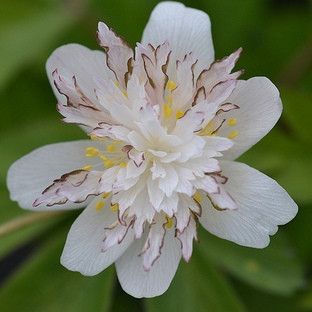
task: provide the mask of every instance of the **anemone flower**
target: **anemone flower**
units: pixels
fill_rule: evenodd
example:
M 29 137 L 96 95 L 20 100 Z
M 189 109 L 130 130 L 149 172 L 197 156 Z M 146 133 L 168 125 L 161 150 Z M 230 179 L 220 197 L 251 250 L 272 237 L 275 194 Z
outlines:
M 104 52 L 94 51 L 77 44 L 64 45 L 54 51 L 47 61 L 46 69 L 52 87 L 58 101 L 58 110 L 66 123 L 74 123 L 82 127 L 90 137 L 86 140 L 48 145 L 35 150 L 12 164 L 8 174 L 8 185 L 12 198 L 23 208 L 37 211 L 85 208 L 70 229 L 60 262 L 67 268 L 89 276 L 97 274 L 115 262 L 120 286 L 134 297 L 152 297 L 165 292 L 174 276 L 181 258 L 190 259 L 199 224 L 212 234 L 244 246 L 262 248 L 269 244 L 269 237 L 277 231 L 279 225 L 289 222 L 297 214 L 297 206 L 284 189 L 269 177 L 250 167 L 234 160 L 267 134 L 281 116 L 282 106 L 278 90 L 269 79 L 262 77 L 240 80 L 242 71 L 232 71 L 241 53 L 241 49 L 215 62 L 209 17 L 204 12 L 173 2 L 161 2 L 153 11 L 143 34 L 142 42 L 137 44 L 134 50 L 101 21 L 98 26 L 97 39 Z

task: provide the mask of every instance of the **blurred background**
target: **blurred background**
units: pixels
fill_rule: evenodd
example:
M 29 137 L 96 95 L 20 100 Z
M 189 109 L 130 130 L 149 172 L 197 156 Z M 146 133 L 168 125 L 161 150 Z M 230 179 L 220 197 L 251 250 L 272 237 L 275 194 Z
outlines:
M 99 20 L 103 20 L 133 45 L 139 40 L 150 13 L 158 0 L 2 0 L 0 12 L 0 160 L 0 311 L 46 312 L 65 311 L 221 311 L 312 311 L 312 115 L 312 2 L 307 0 L 197 0 L 181 1 L 187 5 L 206 11 L 211 18 L 216 57 L 221 58 L 241 46 L 245 49 L 237 67 L 245 69 L 244 79 L 254 76 L 267 76 L 277 85 L 281 92 L 284 108 L 283 116 L 273 131 L 240 159 L 271 176 L 287 189 L 300 206 L 298 216 L 275 235 L 269 247 L 263 250 L 243 248 L 212 236 L 202 230 L 199 234 L 200 242 L 195 244 L 195 252 L 189 264 L 181 263 L 173 283 L 166 294 L 157 298 L 145 300 L 136 300 L 124 293 L 118 284 L 113 267 L 95 277 L 89 278 L 65 270 L 58 262 L 67 232 L 78 212 L 70 212 L 50 218 L 27 224 L 27 212 L 20 209 L 16 203 L 10 201 L 5 182 L 7 169 L 16 159 L 37 147 L 50 143 L 77 139 L 86 137 L 78 127 L 62 123 L 55 107 L 56 102 L 45 74 L 45 61 L 54 49 L 65 43 L 76 42 L 96 49 L 95 31 Z M 12 228 L 9 234 L 1 233 L 1 225 L 21 217 L 25 225 L 17 230 Z

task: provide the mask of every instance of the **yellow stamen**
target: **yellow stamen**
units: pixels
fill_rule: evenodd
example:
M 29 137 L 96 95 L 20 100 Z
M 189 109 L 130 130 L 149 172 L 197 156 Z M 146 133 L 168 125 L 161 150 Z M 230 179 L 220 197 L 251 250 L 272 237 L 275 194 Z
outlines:
M 211 134 L 211 130 L 204 128 L 206 129 L 201 130 L 198 134 L 202 136 L 210 136 Z
M 128 97 L 128 93 L 124 90 L 121 90 L 122 94 L 126 97 Z
M 117 212 L 119 208 L 119 204 L 118 203 L 114 203 L 116 204 L 111 205 L 111 209 L 113 212 Z
M 102 198 L 105 199 L 109 197 L 110 196 L 110 192 L 107 192 L 102 194 Z
M 194 200 L 199 203 L 201 203 L 202 200 L 202 196 L 201 195 L 197 190 L 193 196 Z
M 125 162 L 120 162 L 119 166 L 122 168 L 123 168 L 127 167 L 127 163 Z
M 229 139 L 233 139 L 237 137 L 239 133 L 238 131 L 234 130 L 235 131 L 231 131 L 228 136 Z
M 212 132 L 213 127 L 212 122 L 209 122 L 198 134 L 202 136 L 209 136 L 213 133 Z
M 93 166 L 91 165 L 87 165 L 83 167 L 80 169 L 88 171 L 92 170 Z
M 103 161 L 105 167 L 108 168 L 109 168 L 115 165 L 115 162 L 109 159 L 107 159 Z
M 90 139 L 94 141 L 99 141 L 103 139 L 93 134 L 90 134 Z
M 114 81 L 115 86 L 119 88 L 120 85 L 118 81 L 116 81 L 118 80 Z
M 116 151 L 116 147 L 115 144 L 109 144 L 108 146 L 107 144 L 106 150 L 111 153 Z
M 177 111 L 176 114 L 176 119 L 179 119 L 183 117 L 185 113 L 182 111 Z
M 94 147 L 87 147 L 85 151 L 85 156 L 88 157 L 96 157 L 100 155 L 100 154 L 99 150 Z
M 104 161 L 108 160 L 110 158 L 105 157 L 107 156 L 101 154 L 100 156 L 99 154 L 100 159 Z
M 168 118 L 172 115 L 172 109 L 169 104 L 165 103 L 167 104 L 164 104 L 164 115 L 167 119 Z
M 227 120 L 227 124 L 230 126 L 235 126 L 237 123 L 237 119 L 235 118 L 230 118 Z
M 172 228 L 173 224 L 173 218 L 168 218 L 170 217 L 166 216 L 166 220 L 165 227 L 168 229 Z
M 101 209 L 103 209 L 105 205 L 105 202 L 104 201 L 100 201 L 96 203 L 95 208 L 98 213 Z
M 167 90 L 172 91 L 177 87 L 176 83 L 174 81 L 170 80 L 168 80 L 166 87 Z

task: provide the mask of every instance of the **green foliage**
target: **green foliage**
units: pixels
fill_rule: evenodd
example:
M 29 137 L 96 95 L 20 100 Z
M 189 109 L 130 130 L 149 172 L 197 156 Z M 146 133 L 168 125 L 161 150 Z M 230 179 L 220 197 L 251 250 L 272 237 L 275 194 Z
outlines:
M 1 25 L 0 36 L 1 47 L 0 54 L 1 63 L 0 82 L 0 89 L 4 87 L 5 85 L 14 74 L 26 65 L 37 61 L 38 57 L 43 56 L 48 50 L 60 35 L 73 21 L 73 17 L 66 12 L 66 10 L 58 5 L 45 5 L 41 2 L 41 9 L 39 13 L 35 8 L 39 4 L 35 2 L 30 3 L 28 10 L 34 13 L 29 13 L 26 17 L 14 16 Z M 10 11 L 12 7 L 12 2 L 10 5 L 2 7 L 3 12 Z M 14 1 L 15 9 L 20 5 L 20 2 Z M 30 9 L 34 6 L 33 10 Z
M 218 312 L 229 311 L 227 312 L 244 311 L 243 305 L 237 297 L 234 290 L 225 278 L 221 272 L 218 272 L 209 260 L 200 250 L 193 255 L 190 264 L 182 263 L 180 266 L 171 286 L 165 294 L 159 297 L 146 300 L 147 312 L 168 311 L 179 311 L 183 312 L 192 311 L 205 312 L 209 306 L 209 310 Z
M 295 251 L 282 235 L 272 238 L 270 245 L 266 249 L 260 250 L 255 250 L 239 246 L 205 233 L 202 230 L 201 237 L 201 241 L 199 247 L 207 257 L 211 259 L 216 265 L 222 267 L 234 276 L 249 284 L 267 291 L 283 295 L 288 295 L 293 293 L 303 285 L 303 269 L 301 264 L 296 256 Z
M 49 238 L 43 241 L 36 252 L 30 256 L 24 264 L 22 268 L 18 269 L 6 285 L 0 292 L 1 311 L 13 311 L 38 312 L 45 311 L 49 312 L 62 311 L 73 311 L 77 312 L 90 311 L 109 311 L 114 283 L 113 272 L 112 268 L 95 277 L 84 277 L 77 273 L 70 272 L 59 265 L 59 259 L 68 227 L 68 223 L 64 232 L 64 226 L 55 230 L 49 232 Z
M 259 250 L 244 248 L 217 238 L 203 231 L 199 233 L 200 243 L 194 245 L 195 252 L 189 264 L 181 263 L 170 288 L 163 296 L 146 300 L 133 299 L 117 287 L 112 268 L 95 277 L 83 277 L 76 273 L 67 271 L 58 263 L 67 232 L 77 213 L 70 213 L 37 223 L 1 238 L 0 247 L 0 261 L 12 256 L 14 251 L 30 242 L 37 242 L 36 247 L 4 282 L 0 291 L 0 311 L 152 311 L 290 311 L 312 311 L 312 280 L 311 276 L 312 254 L 311 234 L 312 206 L 311 178 L 312 174 L 312 135 L 311 117 L 312 113 L 311 31 L 311 6 L 309 1 L 269 1 L 185 0 L 184 4 L 204 10 L 210 15 L 217 58 L 222 57 L 242 45 L 244 52 L 237 66 L 246 69 L 245 78 L 264 74 L 274 81 L 281 91 L 284 107 L 283 117 L 272 132 L 243 156 L 241 160 L 271 176 L 287 189 L 300 206 L 298 216 L 276 235 L 267 249 Z M 67 0 L 34 0 L 30 1 L 6 0 L 1 3 L 0 24 L 0 95 L 2 100 L 0 119 L 0 224 L 27 214 L 11 201 L 5 185 L 6 172 L 13 161 L 35 148 L 44 144 L 81 138 L 85 135 L 77 127 L 61 123 L 55 109 L 55 100 L 46 78 L 44 66 L 46 59 L 54 49 L 62 44 L 75 41 L 96 49 L 95 31 L 98 20 L 104 20 L 133 45 L 140 40 L 143 28 L 153 7 L 158 1 Z

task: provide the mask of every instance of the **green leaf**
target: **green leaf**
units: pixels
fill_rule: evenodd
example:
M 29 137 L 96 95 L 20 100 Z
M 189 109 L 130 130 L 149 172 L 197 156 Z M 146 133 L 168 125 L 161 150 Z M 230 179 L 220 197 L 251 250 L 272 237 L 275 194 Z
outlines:
M 44 311 L 48 312 L 63 311 L 69 312 L 100 311 L 109 311 L 111 301 L 111 297 L 114 281 L 112 268 L 94 277 L 85 277 L 77 273 L 71 272 L 62 267 L 59 260 L 62 250 L 66 233 L 62 230 L 49 233 L 50 237 L 43 244 L 15 273 L 12 278 L 7 281 L 0 291 L 0 304 L 2 312 L 20 311 L 27 312 L 40 312 Z
M 311 127 L 311 123 L 312 105 L 311 107 L 312 99 L 312 92 L 283 90 L 282 94 L 283 98 L 284 108 L 284 116 L 288 124 L 291 131 L 290 137 L 294 140 L 298 140 L 303 144 L 310 144 L 310 150 L 312 153 L 311 143 L 312 145 Z
M 229 241 L 223 240 L 202 231 L 200 235 L 201 240 L 199 248 L 201 248 L 207 257 L 217 265 L 222 267 L 232 274 L 236 277 L 249 284 L 273 293 L 287 295 L 292 293 L 302 286 L 304 277 L 303 273 L 303 269 L 297 257 L 295 256 L 293 248 L 290 247 L 285 238 L 280 234 L 271 239 L 270 245 L 264 249 L 256 249 L 239 246 Z
M 303 205 L 299 207 L 298 213 L 296 217 L 287 227 L 287 233 L 289 238 L 293 246 L 298 250 L 298 255 L 301 259 L 303 263 L 305 263 L 308 267 L 312 262 L 312 245 L 310 239 L 307 239 L 307 233 L 310 233 L 311 229 L 312 211 L 312 204 L 308 205 Z
M 292 294 L 287 296 L 283 295 L 283 296 L 268 292 L 269 291 L 262 291 L 243 283 L 236 280 L 235 283 L 235 288 L 241 299 L 245 303 L 247 311 L 258 312 L 274 312 L 278 311 L 289 312 L 304 312 L 298 308 L 298 297 L 297 293 Z
M 195 252 L 189 264 L 182 263 L 179 268 L 170 287 L 165 294 L 159 297 L 146 300 L 147 312 L 170 311 L 188 312 L 191 311 L 202 312 L 211 311 L 218 312 L 244 311 L 244 308 L 236 296 L 234 291 L 228 282 L 224 278 L 221 273 L 216 270 L 209 260 L 204 258 L 202 254 Z
M 0 53 L 0 65 L 1 69 L 0 74 L 0 89 L 4 87 L 9 80 L 17 72 L 25 65 L 37 60 L 42 54 L 48 53 L 50 47 L 53 47 L 53 41 L 68 27 L 73 23 L 74 19 L 72 15 L 68 14 L 68 11 L 61 7 L 57 6 L 50 7 L 42 9 L 32 14 L 27 15 L 27 17 L 17 19 L 2 25 L 0 32 L 0 42 L 1 46 Z
M 309 289 L 303 294 L 301 300 L 300 298 L 299 306 L 305 311 L 311 311 L 312 309 L 312 285 L 310 285 Z

